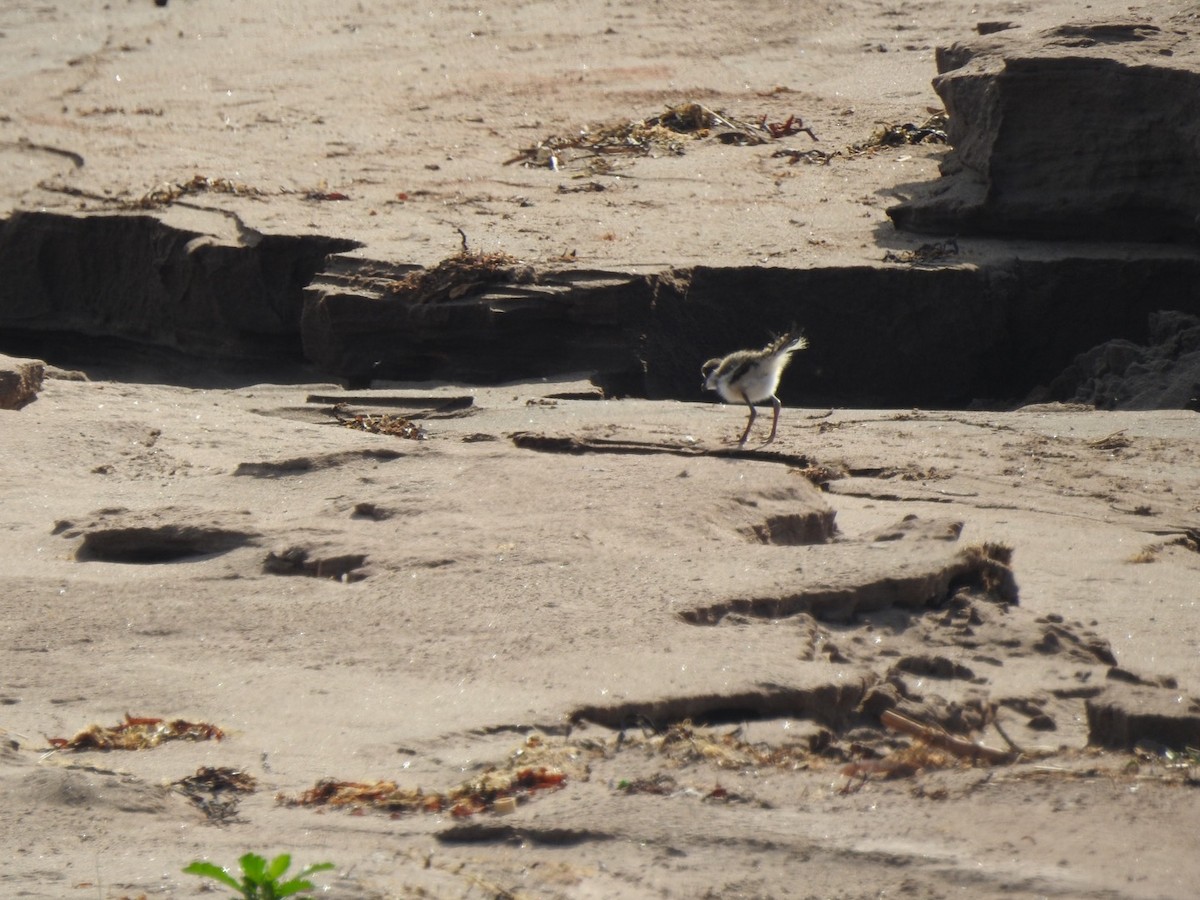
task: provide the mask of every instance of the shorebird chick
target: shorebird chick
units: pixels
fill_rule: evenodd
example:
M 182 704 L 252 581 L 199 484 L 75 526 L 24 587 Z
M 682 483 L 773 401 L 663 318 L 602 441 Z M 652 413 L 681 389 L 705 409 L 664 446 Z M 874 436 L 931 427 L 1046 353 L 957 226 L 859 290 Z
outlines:
M 742 402 L 748 405 L 750 412 L 746 427 L 738 443 L 739 448 L 745 444 L 756 416 L 755 404 L 770 401 L 775 409 L 770 435 L 763 446 L 770 444 L 775 438 L 782 403 L 775 395 L 783 369 L 789 364 L 792 352 L 807 348 L 807 340 L 799 331 L 792 331 L 780 337 L 761 350 L 745 350 L 735 352 L 721 359 L 714 358 L 703 364 L 702 373 L 705 377 L 704 390 L 715 390 L 727 403 Z

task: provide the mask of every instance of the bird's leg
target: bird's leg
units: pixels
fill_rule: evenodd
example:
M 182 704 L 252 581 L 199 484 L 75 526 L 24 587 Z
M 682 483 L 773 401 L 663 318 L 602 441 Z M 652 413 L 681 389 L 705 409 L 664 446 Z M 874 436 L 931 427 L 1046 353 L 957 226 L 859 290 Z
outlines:
M 775 439 L 777 427 L 781 409 L 781 403 L 777 397 L 773 396 L 771 398 L 774 410 L 774 415 L 770 435 L 763 445 L 764 446 L 771 444 Z
M 739 441 L 739 447 L 744 445 L 749 435 L 751 428 L 756 416 L 756 410 L 753 403 L 752 404 L 744 393 L 743 397 L 746 401 L 750 411 L 746 427 Z

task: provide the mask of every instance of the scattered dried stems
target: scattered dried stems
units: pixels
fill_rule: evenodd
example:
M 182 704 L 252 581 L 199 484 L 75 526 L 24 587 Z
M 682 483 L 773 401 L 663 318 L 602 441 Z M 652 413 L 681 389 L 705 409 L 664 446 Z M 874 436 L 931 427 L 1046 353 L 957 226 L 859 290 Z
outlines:
M 585 128 L 573 135 L 551 135 L 532 147 L 522 149 L 504 163 L 557 169 L 567 162 L 567 151 L 576 151 L 576 158 L 619 154 L 636 156 L 683 155 L 686 141 L 703 139 L 712 136 L 723 143 L 746 146 L 758 145 L 800 133 L 806 133 L 816 142 L 817 136 L 799 117 L 792 115 L 782 122 L 769 122 L 765 114 L 753 121 L 739 120 L 721 110 L 714 110 L 697 102 L 687 102 L 674 106 L 668 106 L 663 113 L 640 120 L 630 120 Z
M 108 727 L 92 724 L 69 739 L 46 737 L 53 749 L 84 750 L 141 750 L 156 747 L 165 741 L 178 740 L 223 740 L 226 734 L 213 724 L 189 722 L 183 719 L 168 720 L 160 718 L 134 717 L 126 712 L 125 721 L 115 726 Z

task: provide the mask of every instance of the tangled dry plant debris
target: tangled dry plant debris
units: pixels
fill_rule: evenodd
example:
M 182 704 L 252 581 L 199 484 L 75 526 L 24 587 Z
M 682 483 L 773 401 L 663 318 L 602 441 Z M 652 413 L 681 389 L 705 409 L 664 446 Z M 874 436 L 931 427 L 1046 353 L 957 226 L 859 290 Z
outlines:
M 816 142 L 817 136 L 799 117 L 792 115 L 782 122 L 770 122 L 765 114 L 754 121 L 740 120 L 724 112 L 693 101 L 667 107 L 663 113 L 640 120 L 628 120 L 585 128 L 575 135 L 551 135 L 532 147 L 523 148 L 504 163 L 558 169 L 569 161 L 567 151 L 578 151 L 577 158 L 621 154 L 640 156 L 684 155 L 685 141 L 702 139 L 712 136 L 723 143 L 745 146 L 758 145 L 804 132 Z
M 885 779 L 908 778 L 924 772 L 964 764 L 961 759 L 946 751 L 919 740 L 913 744 L 901 748 L 880 759 L 862 759 L 844 766 L 840 773 L 848 779 L 840 789 L 842 793 L 849 793 L 859 789 L 873 776 Z
M 407 417 L 385 413 L 376 415 L 348 413 L 340 404 L 334 408 L 333 413 L 342 427 L 375 434 L 395 436 L 399 438 L 419 441 L 427 439 L 426 429 Z
M 788 469 L 789 473 L 806 479 L 818 487 L 826 486 L 831 482 L 846 479 L 852 477 L 848 467 L 843 463 L 828 464 L 818 463 L 813 463 L 807 466 Z M 824 422 L 819 427 L 824 426 Z
M 896 749 L 882 757 L 857 759 L 842 768 L 841 773 L 847 779 L 841 788 L 841 793 L 849 793 L 860 789 L 872 776 L 884 779 L 909 778 L 931 770 L 973 766 L 1008 766 L 1031 756 L 1015 748 L 1011 751 L 999 750 L 947 732 L 943 728 L 927 724 L 892 710 L 885 710 L 879 718 L 886 729 L 915 737 L 914 742 Z
M 1104 437 L 1086 442 L 1089 448 L 1107 451 L 1115 451 L 1127 448 L 1131 446 L 1133 442 L 1128 436 L 1125 429 L 1121 429 Z
M 109 727 L 92 724 L 68 739 L 46 737 L 51 747 L 57 750 L 141 750 L 156 747 L 165 741 L 178 740 L 202 741 L 207 740 L 223 740 L 226 734 L 213 724 L 192 722 L 182 719 L 167 720 L 155 717 L 135 717 L 126 712 L 125 722 Z
M 933 114 L 919 125 L 908 123 L 899 124 L 885 123 L 878 128 L 867 141 L 852 145 L 852 150 L 856 152 L 869 152 L 882 147 L 891 147 L 922 144 L 944 144 L 948 142 L 946 129 L 948 122 L 948 114 L 942 111 Z
M 834 158 L 870 155 L 882 149 L 908 145 L 949 143 L 946 129 L 948 114 L 943 111 L 934 114 L 919 125 L 908 123 L 898 124 L 882 123 L 867 140 L 854 143 L 842 149 L 829 152 L 816 149 L 781 148 L 772 155 L 777 158 L 787 158 L 791 164 L 802 162 L 828 165 Z
M 1178 547 L 1194 553 L 1200 553 L 1200 528 L 1187 529 L 1173 540 L 1156 542 L 1147 545 L 1127 559 L 1128 563 L 1141 564 L 1152 563 L 1158 561 L 1160 555 L 1170 547 Z
M 269 195 L 267 191 L 225 178 L 211 178 L 197 173 L 190 180 L 183 182 L 166 182 L 148 192 L 140 198 L 123 203 L 123 208 L 134 209 L 152 209 L 167 206 L 185 196 L 208 193 L 219 193 L 260 198 Z
M 251 774 L 228 767 L 213 767 L 205 766 L 199 768 L 195 773 L 173 782 L 171 786 L 198 807 L 212 822 L 228 822 L 234 818 L 242 795 L 257 791 L 257 781 Z
M 401 788 L 395 781 L 353 782 L 324 779 L 300 795 L 293 797 L 278 794 L 277 801 L 284 806 L 325 806 L 346 807 L 356 811 L 371 809 L 397 814 L 413 812 L 448 812 L 451 816 L 462 818 L 486 811 L 509 812 L 519 803 L 527 802 L 535 792 L 560 788 L 566 783 L 567 775 L 556 769 L 540 766 L 510 770 L 492 769 L 447 791 L 426 793 L 420 788 Z
M 762 768 L 772 768 L 793 771 L 820 767 L 821 757 L 812 750 L 809 742 L 796 742 L 775 746 L 763 742 L 751 743 L 742 739 L 742 728 L 735 728 L 723 733 L 696 727 L 689 719 L 672 724 L 660 733 L 648 735 L 618 736 L 614 749 L 639 748 L 664 757 L 679 765 L 703 762 L 724 769 L 744 770 Z
M 711 790 L 703 791 L 687 786 L 680 785 L 674 777 L 667 773 L 658 773 L 647 778 L 623 779 L 612 785 L 613 789 L 622 794 L 648 794 L 660 796 L 690 795 L 708 803 L 755 803 L 760 806 L 769 808 L 770 804 L 758 801 L 753 796 L 730 790 L 717 782 Z
M 270 196 L 298 193 L 289 189 L 267 190 L 222 177 L 211 177 L 196 173 L 192 178 L 182 182 L 166 181 L 137 198 L 131 199 L 96 194 L 49 184 L 42 185 L 47 189 L 116 204 L 123 210 L 150 210 L 163 208 L 182 201 L 186 197 L 207 194 L 222 194 L 255 199 L 263 199 Z M 342 192 L 329 189 L 323 180 L 316 188 L 298 192 L 304 199 L 312 201 L 340 201 L 351 200 L 350 196 Z
M 509 254 L 501 252 L 480 253 L 468 250 L 464 235 L 462 251 L 441 261 L 434 267 L 415 270 L 398 279 L 384 284 L 384 290 L 388 296 L 414 303 L 432 303 L 457 300 L 468 295 L 489 284 L 530 284 L 536 281 L 536 271 Z
M 1084 777 L 1105 774 L 1200 784 L 1200 749 L 1177 753 L 1150 748 L 1126 757 L 1120 769 L 1079 769 L 1079 765 L 1016 766 L 1058 755 L 1066 764 L 1090 751 L 1030 753 L 995 749 L 889 710 L 879 717 L 886 729 L 911 736 L 916 740 L 884 755 L 859 741 L 844 745 L 827 735 L 775 745 L 743 740 L 741 727 L 728 730 L 700 727 L 685 719 L 656 732 L 649 722 L 641 734 L 621 732 L 611 739 L 551 739 L 532 733 L 505 761 L 447 790 L 427 792 L 420 787 L 404 787 L 394 780 L 352 781 L 325 778 L 298 795 L 276 794 L 277 804 L 290 807 L 341 807 L 355 814 L 373 811 L 399 816 L 410 813 L 444 813 L 459 819 L 483 813 L 507 814 L 539 794 L 564 788 L 569 780 L 588 781 L 596 761 L 620 762 L 622 754 L 641 750 L 647 757 L 664 759 L 674 771 L 704 766 L 743 773 L 767 769 L 789 772 L 822 772 L 831 762 L 851 760 L 838 771 L 846 778 L 839 793 L 857 792 L 871 779 L 916 778 L 935 769 L 1005 767 L 1009 777 Z M 224 821 L 235 815 L 238 795 L 253 792 L 257 786 L 251 775 L 231 769 L 206 767 L 172 784 L 215 820 Z M 733 791 L 716 782 L 712 788 L 692 788 L 667 770 L 651 774 L 611 780 L 608 787 L 621 794 L 688 795 L 705 802 L 756 803 L 755 797 Z
M 1047 758 L 1035 765 L 1010 767 L 989 780 L 993 785 L 1010 782 L 1081 781 L 1103 778 L 1113 784 L 1149 782 L 1195 788 L 1200 786 L 1200 748 L 1188 747 L 1182 750 L 1173 750 L 1150 741 L 1139 741 L 1130 753 L 1113 753 L 1102 748 L 1090 747 L 1069 750 L 1064 749 L 1055 754 L 1053 764 Z
M 455 817 L 467 817 L 483 812 L 507 813 L 531 799 L 536 792 L 561 788 L 571 779 L 588 781 L 591 761 L 616 758 L 619 752 L 641 749 L 651 755 L 665 757 L 678 769 L 701 763 L 736 771 L 769 768 L 791 771 L 820 767 L 821 759 L 806 743 L 794 743 L 778 747 L 742 741 L 740 728 L 720 734 L 714 730 L 697 728 L 690 722 L 678 722 L 657 734 L 629 737 L 622 733 L 611 740 L 550 741 L 538 734 L 531 735 L 505 762 L 445 792 L 427 792 L 420 788 L 402 787 L 392 780 L 357 782 L 324 779 L 298 796 L 277 795 L 277 803 L 288 806 L 336 806 L 358 811 L 372 809 L 396 815 L 413 812 L 446 812 Z M 620 793 L 693 794 L 706 801 L 749 802 L 754 800 L 717 784 L 705 792 L 680 786 L 672 775 L 662 773 L 649 778 L 622 779 L 611 786 Z
M 949 258 L 956 257 L 960 251 L 956 239 L 949 239 L 945 241 L 933 243 L 925 243 L 915 249 L 897 252 L 889 251 L 882 257 L 885 262 L 901 263 L 916 266 L 937 264 Z
M 323 779 L 299 796 L 276 795 L 277 802 L 286 806 L 327 806 L 344 807 L 359 812 L 372 809 L 397 815 L 412 812 L 447 812 L 454 817 L 466 817 L 487 811 L 502 813 L 511 812 L 518 804 L 527 802 L 537 793 L 563 787 L 571 777 L 586 780 L 589 772 L 587 760 L 602 753 L 602 749 L 588 742 L 548 741 L 537 733 L 531 735 L 500 764 L 444 792 L 426 792 L 421 787 L 403 788 L 394 781 L 356 782 Z
M 98 116 L 125 115 L 129 114 L 125 108 L 109 104 L 103 107 L 94 106 L 87 108 L 76 109 L 76 115 L 82 118 Z M 162 118 L 166 112 L 160 107 L 139 106 L 133 109 L 132 114 Z

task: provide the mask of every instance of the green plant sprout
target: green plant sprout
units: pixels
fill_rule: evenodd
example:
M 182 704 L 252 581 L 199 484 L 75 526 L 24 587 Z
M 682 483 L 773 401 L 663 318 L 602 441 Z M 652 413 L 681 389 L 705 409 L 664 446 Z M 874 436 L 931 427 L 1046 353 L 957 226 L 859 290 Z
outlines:
M 197 860 L 181 870 L 185 873 L 215 880 L 231 888 L 244 900 L 279 900 L 314 888 L 308 877 L 314 873 L 335 868 L 333 863 L 327 862 L 310 865 L 288 880 L 280 881 L 291 864 L 291 855 L 281 854 L 269 862 L 263 857 L 253 853 L 247 853 L 239 859 L 242 871 L 242 878 L 240 882 L 226 869 L 209 862 Z

